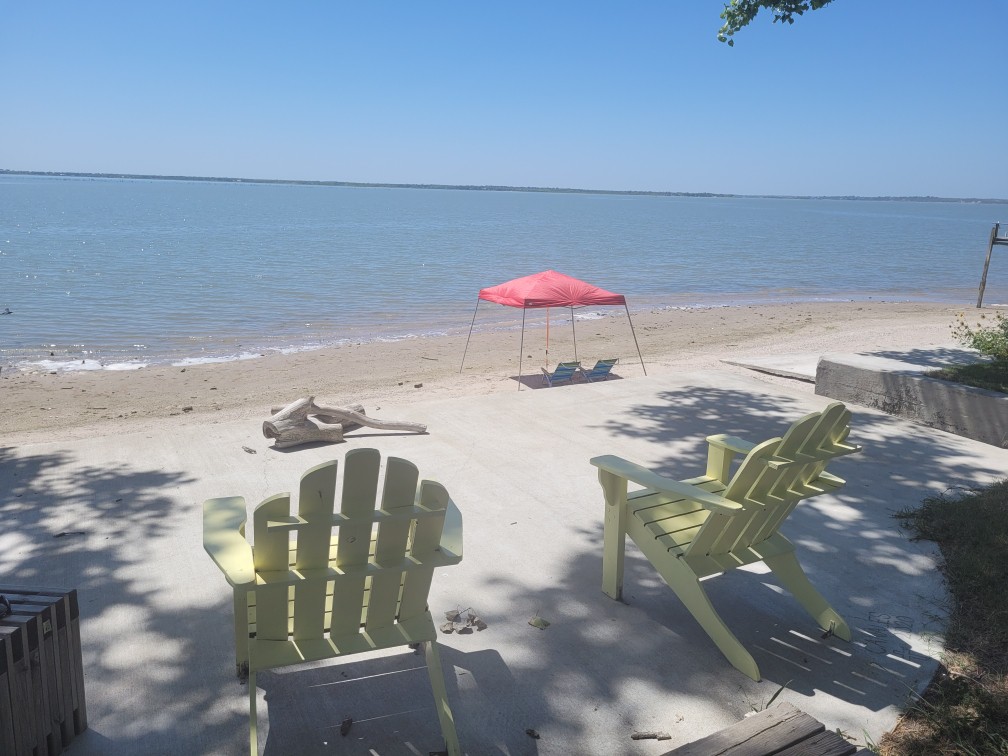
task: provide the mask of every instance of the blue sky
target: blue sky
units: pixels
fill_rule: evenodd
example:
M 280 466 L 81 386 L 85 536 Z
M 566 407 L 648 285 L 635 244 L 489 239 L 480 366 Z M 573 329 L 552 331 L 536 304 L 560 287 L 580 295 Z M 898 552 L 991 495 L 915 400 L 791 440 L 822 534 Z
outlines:
M 301 2 L 5 2 L 0 27 L 0 169 L 103 172 L 408 183 L 477 184 L 758 194 L 913 195 L 1008 198 L 1005 146 L 1008 132 L 1008 47 L 999 42 L 1008 28 L 1007 0 L 839 0 L 784 27 L 765 12 L 737 35 L 734 49 L 716 41 L 723 0 L 678 0 L 627 2 Z

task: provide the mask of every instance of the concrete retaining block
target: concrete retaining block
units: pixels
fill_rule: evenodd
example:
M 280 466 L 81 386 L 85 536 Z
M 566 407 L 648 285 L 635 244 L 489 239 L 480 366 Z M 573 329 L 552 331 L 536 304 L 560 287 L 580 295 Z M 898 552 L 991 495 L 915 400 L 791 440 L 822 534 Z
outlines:
M 931 427 L 1001 447 L 1008 447 L 1008 395 L 949 382 L 924 375 L 933 366 L 919 366 L 887 358 L 867 355 L 834 355 L 820 359 L 816 372 L 816 394 L 881 410 L 887 413 L 915 420 Z

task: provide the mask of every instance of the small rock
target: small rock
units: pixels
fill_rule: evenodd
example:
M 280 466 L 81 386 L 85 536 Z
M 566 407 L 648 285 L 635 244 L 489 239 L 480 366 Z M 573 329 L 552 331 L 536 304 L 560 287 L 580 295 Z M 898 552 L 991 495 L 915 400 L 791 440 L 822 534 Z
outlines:
M 423 383 L 416 383 L 415 385 L 414 383 L 414 388 L 418 389 L 423 387 Z
M 257 452 L 256 450 L 247 446 L 242 446 L 242 449 L 247 453 L 252 454 L 256 454 Z
M 183 412 L 190 412 L 193 410 L 193 406 L 184 406 L 182 409 Z
M 537 740 L 541 738 L 540 734 L 536 730 L 529 728 L 524 731 L 530 737 Z

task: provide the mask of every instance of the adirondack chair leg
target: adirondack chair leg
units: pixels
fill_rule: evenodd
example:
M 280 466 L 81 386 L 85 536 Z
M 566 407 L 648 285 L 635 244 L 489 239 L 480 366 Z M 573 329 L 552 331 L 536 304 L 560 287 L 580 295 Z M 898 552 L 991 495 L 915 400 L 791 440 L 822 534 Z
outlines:
M 250 752 L 251 756 L 258 756 L 257 719 L 257 700 L 256 675 L 254 671 L 250 671 L 248 680 L 250 715 L 249 721 L 250 725 Z
M 831 630 L 832 634 L 846 641 L 851 641 L 851 632 L 847 624 L 810 582 L 793 552 L 785 552 L 778 555 L 764 558 L 764 562 L 773 572 L 783 586 L 789 591 L 824 630 Z
M 758 682 L 761 678 L 756 662 L 719 616 L 710 601 L 699 580 L 691 574 L 687 575 L 682 572 L 673 573 L 667 569 L 659 569 L 660 573 L 679 598 L 733 666 L 754 680 Z
M 441 663 L 438 645 L 436 641 L 428 641 L 424 643 L 425 657 L 443 735 L 449 756 L 461 756 L 461 751 L 458 739 L 453 716 L 448 700 L 446 686 Z
M 248 602 L 247 593 L 236 589 L 234 593 L 233 604 L 236 662 L 236 671 L 239 681 L 244 681 L 248 675 L 249 667 L 248 647 L 249 639 L 248 612 Z
M 599 473 L 600 483 L 603 489 L 606 502 L 604 522 L 603 580 L 602 589 L 605 594 L 616 600 L 620 600 L 622 594 L 625 554 L 625 547 L 627 524 L 627 480 L 601 469 Z

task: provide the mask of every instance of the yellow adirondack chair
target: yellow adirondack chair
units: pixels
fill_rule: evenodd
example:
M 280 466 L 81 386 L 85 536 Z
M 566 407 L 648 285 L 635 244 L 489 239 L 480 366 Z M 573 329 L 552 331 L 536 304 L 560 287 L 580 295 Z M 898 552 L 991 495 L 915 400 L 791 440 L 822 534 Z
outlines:
M 275 495 L 262 502 L 254 511 L 254 546 L 245 539 L 246 510 L 243 497 L 209 499 L 204 504 L 204 547 L 233 588 L 236 661 L 239 678 L 248 673 L 251 755 L 257 756 L 256 671 L 410 644 L 422 644 L 442 730 L 449 755 L 461 754 L 443 675 L 433 619 L 426 603 L 434 569 L 458 563 L 462 557 L 462 518 L 443 486 L 427 479 L 418 484 L 418 468 L 404 459 L 388 457 L 380 506 L 376 509 L 381 458 L 376 449 L 355 449 L 345 455 L 340 511 L 334 514 L 337 461 L 317 465 L 302 476 L 296 516 L 291 514 L 289 493 Z
M 801 499 L 838 489 L 845 481 L 823 470 L 831 459 L 861 450 L 848 442 L 850 414 L 842 403 L 834 402 L 821 411 L 802 417 L 781 437 L 755 444 L 725 435 L 709 435 L 706 475 L 676 482 L 618 457 L 607 455 L 589 460 L 597 468 L 606 503 L 604 526 L 603 591 L 615 600 L 621 598 L 626 534 L 630 536 L 736 669 L 759 681 L 758 665 L 714 610 L 701 584 L 702 579 L 759 561 L 764 562 L 822 628 L 849 642 L 850 628 L 811 584 L 795 557 L 793 544 L 777 530 Z M 734 474 L 730 472 L 737 455 L 745 455 Z M 627 493 L 629 481 L 645 488 Z

